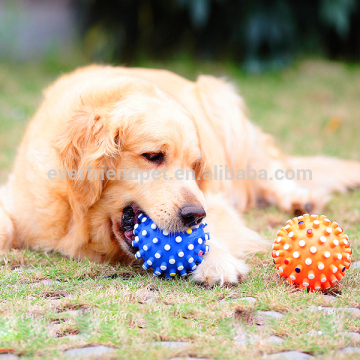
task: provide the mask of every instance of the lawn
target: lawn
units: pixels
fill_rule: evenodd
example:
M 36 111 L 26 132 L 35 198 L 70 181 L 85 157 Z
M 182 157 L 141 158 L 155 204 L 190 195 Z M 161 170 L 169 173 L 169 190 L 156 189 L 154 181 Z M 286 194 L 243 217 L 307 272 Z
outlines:
M 165 359 L 189 356 L 216 359 L 250 359 L 285 350 L 296 350 L 327 359 L 333 359 L 337 349 L 355 344 L 356 339 L 350 337 L 349 332 L 360 333 L 360 318 L 346 313 L 317 311 L 319 306 L 360 308 L 360 269 L 351 268 L 339 286 L 330 293 L 331 297 L 322 294 L 297 291 L 278 278 L 275 274 L 270 254 L 253 256 L 248 261 L 252 269 L 246 281 L 238 286 L 208 289 L 185 280 L 160 280 L 138 269 L 74 261 L 55 254 L 44 254 L 31 251 L 13 251 L 3 256 L 0 263 L 0 349 L 7 348 L 25 358 L 65 358 L 64 350 L 93 345 L 103 345 L 116 349 L 109 357 L 121 359 Z M 290 154 L 315 155 L 320 153 L 360 160 L 360 105 L 360 66 L 317 60 L 303 60 L 282 71 L 260 75 L 247 75 L 233 64 L 194 63 L 185 57 L 165 63 L 139 62 L 139 66 L 163 67 L 193 79 L 200 73 L 209 73 L 226 77 L 237 85 L 247 104 L 249 116 L 266 131 L 274 135 L 281 149 Z M 72 69 L 73 65 L 52 62 L 43 64 L 18 64 L 0 63 L 0 181 L 5 182 L 27 122 L 40 103 L 42 89 L 62 73 Z M 345 195 L 336 195 L 323 212 L 330 218 L 339 222 L 349 234 L 354 251 L 353 260 L 360 261 L 360 191 L 353 191 Z M 247 224 L 267 238 L 272 239 L 291 214 L 282 214 L 275 208 L 251 209 L 245 216 Z M 170 348 L 154 344 L 161 341 L 189 342 L 186 346 Z M 283 317 L 269 320 L 261 311 L 278 311 Z M 285 341 L 278 344 L 265 340 L 274 334 Z M 254 297 L 256 301 L 243 301 L 243 297 Z

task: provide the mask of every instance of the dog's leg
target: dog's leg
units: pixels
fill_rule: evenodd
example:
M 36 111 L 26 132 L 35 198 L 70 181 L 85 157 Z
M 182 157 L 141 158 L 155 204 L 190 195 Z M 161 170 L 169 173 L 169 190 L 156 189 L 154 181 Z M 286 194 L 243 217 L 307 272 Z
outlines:
M 256 185 L 260 187 L 263 198 L 270 203 L 278 205 L 282 211 L 292 211 L 297 215 L 307 212 L 311 212 L 318 213 L 330 199 L 333 192 L 338 192 L 345 193 L 348 189 L 360 186 L 360 162 L 345 160 L 325 156 L 288 158 L 284 157 L 269 140 L 266 135 L 260 132 L 259 137 L 263 139 L 266 151 L 262 154 L 255 154 L 254 164 L 258 167 L 268 169 L 268 180 L 262 180 L 258 179 Z
M 0 197 L 0 254 L 7 250 L 9 250 L 13 247 L 14 243 L 14 226 L 12 221 L 6 212 Z M 0 188 L 0 195 L 2 190 L 4 189 Z
M 217 283 L 221 285 L 228 283 L 235 284 L 244 277 L 248 271 L 248 267 L 245 263 L 244 259 L 247 254 L 252 253 L 265 251 L 270 245 L 268 241 L 263 240 L 259 234 L 245 227 L 239 215 L 234 206 L 227 201 L 221 194 L 217 195 L 207 195 L 207 216 L 206 221 L 208 225 L 207 231 L 209 231 L 211 237 L 208 243 L 210 246 L 210 251 L 204 256 L 204 260 L 195 271 L 192 276 L 193 281 L 204 283 L 211 286 Z
M 250 168 L 256 170 L 258 177 L 250 182 L 251 193 L 257 194 L 252 197 L 252 205 L 256 205 L 256 201 L 260 200 L 264 200 L 270 204 L 277 205 L 283 212 L 291 212 L 296 215 L 300 215 L 307 212 L 319 212 L 330 198 L 331 189 L 324 187 L 319 187 L 315 189 L 304 186 L 299 180 L 303 178 L 311 178 L 312 175 L 310 167 L 303 162 L 304 168 L 298 169 L 291 169 L 288 160 L 275 145 L 271 136 L 265 134 L 259 129 L 255 127 L 256 131 L 253 134 L 253 140 L 258 146 L 253 148 L 249 160 Z M 265 178 L 260 177 L 260 172 L 265 172 Z

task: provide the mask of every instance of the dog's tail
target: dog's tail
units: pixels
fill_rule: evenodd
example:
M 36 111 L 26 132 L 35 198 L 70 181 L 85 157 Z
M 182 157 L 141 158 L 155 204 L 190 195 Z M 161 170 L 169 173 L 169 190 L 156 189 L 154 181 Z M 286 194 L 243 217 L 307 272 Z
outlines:
M 330 194 L 334 192 L 344 193 L 349 189 L 353 189 L 360 186 L 360 162 L 348 160 L 344 160 L 336 158 L 324 156 L 318 156 L 314 157 L 289 157 L 288 159 L 290 168 L 294 170 L 298 181 L 301 185 L 314 191 L 318 190 Z

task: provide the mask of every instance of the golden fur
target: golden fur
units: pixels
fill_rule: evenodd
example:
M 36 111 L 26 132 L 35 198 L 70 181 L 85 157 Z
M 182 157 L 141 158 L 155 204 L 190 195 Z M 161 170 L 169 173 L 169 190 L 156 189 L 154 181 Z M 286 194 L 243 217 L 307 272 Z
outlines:
M 179 218 L 179 208 L 188 203 L 199 204 L 205 207 L 211 235 L 211 248 L 204 261 L 192 275 L 193 280 L 210 284 L 236 283 L 248 271 L 244 259 L 246 253 L 264 250 L 267 243 L 255 232 L 245 227 L 239 214 L 262 200 L 277 205 L 284 211 L 319 211 L 332 191 L 343 191 L 360 183 L 360 163 L 329 158 L 287 159 L 273 144 L 272 139 L 248 120 L 245 114 L 243 102 L 233 87 L 223 80 L 208 76 L 200 76 L 195 83 L 163 70 L 133 69 L 117 67 L 91 66 L 61 77 L 45 93 L 44 102 L 31 122 L 20 147 L 13 171 L 0 193 L 0 252 L 19 247 L 57 251 L 74 258 L 89 258 L 95 261 L 109 260 L 129 263 L 133 258 L 119 228 L 124 207 L 130 203 L 135 203 L 142 209 L 162 228 L 171 231 L 185 229 Z M 47 173 L 51 169 L 86 169 L 91 166 L 95 169 L 132 169 L 136 166 L 150 170 L 157 166 L 142 157 L 142 153 L 156 153 L 161 151 L 166 154 L 166 167 L 173 180 L 148 180 L 144 184 L 131 180 L 102 180 L 91 174 L 91 179 L 63 180 L 50 180 Z M 266 169 L 270 177 L 278 169 L 312 167 L 314 181 L 301 184 L 291 180 L 174 180 L 175 169 L 194 169 L 200 177 L 205 169 L 213 169 L 215 165 L 226 165 L 232 169 Z

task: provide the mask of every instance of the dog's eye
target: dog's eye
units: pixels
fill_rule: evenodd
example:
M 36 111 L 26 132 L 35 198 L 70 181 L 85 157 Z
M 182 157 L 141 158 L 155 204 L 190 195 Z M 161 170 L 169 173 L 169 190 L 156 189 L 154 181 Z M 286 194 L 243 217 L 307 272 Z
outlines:
M 160 152 L 161 153 L 146 153 L 142 154 L 143 157 L 149 161 L 158 164 L 162 164 L 164 160 L 165 156 L 164 154 Z

